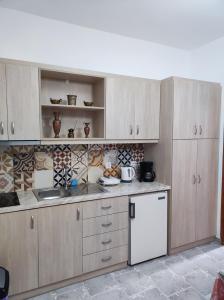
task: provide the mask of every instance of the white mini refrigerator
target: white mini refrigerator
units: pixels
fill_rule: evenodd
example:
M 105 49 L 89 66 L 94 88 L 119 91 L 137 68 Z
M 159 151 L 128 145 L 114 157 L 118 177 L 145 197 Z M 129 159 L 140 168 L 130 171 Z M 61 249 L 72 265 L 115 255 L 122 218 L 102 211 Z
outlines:
M 132 265 L 155 258 L 167 254 L 167 192 L 160 192 L 156 193 L 152 193 L 135 196 L 130 197 L 129 204 L 129 257 L 128 261 L 129 265 Z

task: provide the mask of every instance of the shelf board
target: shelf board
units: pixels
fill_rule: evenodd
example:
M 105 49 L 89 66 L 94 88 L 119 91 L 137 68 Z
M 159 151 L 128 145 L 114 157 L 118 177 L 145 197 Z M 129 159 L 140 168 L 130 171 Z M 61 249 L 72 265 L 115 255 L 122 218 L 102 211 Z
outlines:
M 45 145 L 64 144 L 124 144 L 124 143 L 128 144 L 142 143 L 146 144 L 151 143 L 155 144 L 159 142 L 159 140 L 107 140 L 104 138 L 41 138 L 41 144 Z
M 88 106 L 81 106 L 71 105 L 55 104 L 45 104 L 40 106 L 43 108 L 61 109 L 76 110 L 80 110 L 91 111 L 95 111 L 104 110 L 104 107 Z

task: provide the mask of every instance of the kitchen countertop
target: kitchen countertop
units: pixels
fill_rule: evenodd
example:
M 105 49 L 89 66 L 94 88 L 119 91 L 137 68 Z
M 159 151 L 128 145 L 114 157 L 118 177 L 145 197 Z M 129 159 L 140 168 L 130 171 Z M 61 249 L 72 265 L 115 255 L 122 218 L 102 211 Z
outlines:
M 58 199 L 50 200 L 38 201 L 32 191 L 17 192 L 18 198 L 19 196 L 20 205 L 0 208 L 0 214 L 3 213 L 13 212 L 44 207 L 65 204 L 81 202 L 94 200 L 107 198 L 140 194 L 149 193 L 153 192 L 166 191 L 170 189 L 170 187 L 166 185 L 162 184 L 158 182 L 153 182 L 149 183 L 136 181 L 131 183 L 122 183 L 116 186 L 110 187 L 103 187 L 107 192 L 94 194 L 69 197 Z

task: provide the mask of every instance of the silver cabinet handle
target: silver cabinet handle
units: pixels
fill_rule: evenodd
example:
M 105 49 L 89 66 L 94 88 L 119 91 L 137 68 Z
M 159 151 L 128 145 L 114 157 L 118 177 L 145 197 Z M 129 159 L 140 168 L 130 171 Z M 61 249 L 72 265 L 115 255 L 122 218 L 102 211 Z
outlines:
M 139 125 L 137 125 L 136 130 L 136 134 L 139 135 L 139 130 L 140 132 Z
M 109 256 L 101 259 L 102 262 L 106 262 L 112 259 L 112 256 Z
M 202 183 L 201 182 L 201 177 L 202 176 L 198 175 L 198 184 Z
M 196 184 L 197 180 L 196 176 L 194 174 L 193 176 L 193 184 Z
M 104 245 L 110 244 L 112 241 L 113 240 L 109 239 L 106 241 L 102 241 L 101 244 Z
M 130 126 L 130 135 L 134 134 L 133 133 L 133 129 L 131 124 Z
M 112 222 L 108 222 L 110 223 L 104 223 L 100 225 L 103 227 L 108 227 L 112 225 Z
M 106 206 L 101 206 L 101 209 L 104 210 L 110 209 L 112 206 L 110 205 Z
M 194 135 L 197 135 L 197 126 L 195 124 L 193 130 Z
M 15 123 L 13 122 L 11 122 L 11 132 L 14 136 L 15 132 Z
M 30 223 L 30 228 L 33 229 L 34 229 L 34 216 L 31 216 Z
M 199 127 L 199 134 L 202 135 L 203 130 L 201 124 Z
M 1 120 L 0 125 L 0 129 L 1 135 L 4 135 L 4 124 Z
M 76 217 L 78 221 L 80 218 L 80 209 L 78 207 L 77 210 Z

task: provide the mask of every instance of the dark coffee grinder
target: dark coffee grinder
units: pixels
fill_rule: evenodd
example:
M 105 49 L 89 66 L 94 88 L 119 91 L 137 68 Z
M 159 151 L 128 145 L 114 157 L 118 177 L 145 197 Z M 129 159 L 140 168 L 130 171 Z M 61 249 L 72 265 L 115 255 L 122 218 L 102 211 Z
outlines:
M 139 181 L 142 182 L 142 181 L 147 182 L 153 182 L 155 180 L 156 176 L 156 175 L 153 169 L 153 162 L 151 161 L 142 161 L 144 162 L 140 162 L 140 177 Z

